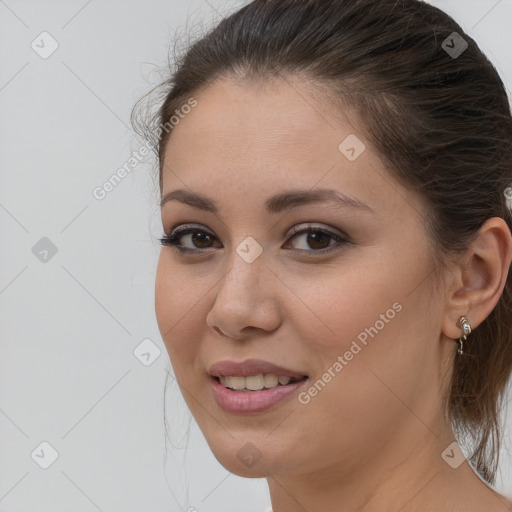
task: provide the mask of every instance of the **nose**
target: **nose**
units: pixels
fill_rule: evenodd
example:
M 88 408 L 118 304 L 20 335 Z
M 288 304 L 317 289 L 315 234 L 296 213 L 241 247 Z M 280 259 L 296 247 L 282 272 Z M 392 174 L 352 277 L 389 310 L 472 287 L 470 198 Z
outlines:
M 261 330 L 267 333 L 272 332 L 278 328 L 282 322 L 277 293 L 280 282 L 266 265 L 261 256 L 254 262 L 248 263 L 237 255 L 231 269 L 222 278 L 219 284 L 213 305 L 206 318 L 207 325 L 223 336 L 238 340 L 245 340 L 254 335 L 256 330 Z

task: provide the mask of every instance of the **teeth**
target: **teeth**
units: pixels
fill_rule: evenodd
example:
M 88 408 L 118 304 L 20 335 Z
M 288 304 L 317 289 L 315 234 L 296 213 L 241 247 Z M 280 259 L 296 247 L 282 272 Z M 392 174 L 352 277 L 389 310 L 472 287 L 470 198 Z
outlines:
M 264 378 L 263 374 L 260 374 L 256 376 L 249 376 L 245 378 L 245 387 L 250 390 L 255 391 L 260 390 L 264 388 Z
M 245 377 L 225 376 L 220 376 L 219 379 L 221 384 L 226 387 L 234 390 L 241 391 L 245 390 L 252 391 L 258 391 L 265 388 L 267 389 L 276 387 L 279 385 L 288 385 L 292 379 L 288 376 L 278 376 L 274 374 L 259 374 L 252 376 Z
M 278 378 L 276 375 L 272 374 L 266 374 L 264 377 L 264 384 L 265 388 L 270 388 L 274 387 L 278 385 Z
M 222 377 L 221 375 L 220 380 L 221 384 L 225 386 L 225 387 L 229 387 L 235 390 L 241 390 L 245 389 L 246 385 L 246 378 L 244 377 Z

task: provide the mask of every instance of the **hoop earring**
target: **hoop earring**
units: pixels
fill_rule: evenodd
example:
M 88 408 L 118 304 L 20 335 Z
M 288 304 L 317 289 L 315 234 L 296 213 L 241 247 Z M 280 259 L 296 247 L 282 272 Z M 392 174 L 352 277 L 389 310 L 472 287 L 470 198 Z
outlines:
M 459 338 L 458 343 L 458 348 L 457 353 L 460 355 L 464 354 L 463 349 L 463 343 L 467 340 L 467 336 L 472 332 L 471 326 L 468 320 L 465 316 L 461 316 L 458 323 L 459 323 L 463 332 L 462 336 Z

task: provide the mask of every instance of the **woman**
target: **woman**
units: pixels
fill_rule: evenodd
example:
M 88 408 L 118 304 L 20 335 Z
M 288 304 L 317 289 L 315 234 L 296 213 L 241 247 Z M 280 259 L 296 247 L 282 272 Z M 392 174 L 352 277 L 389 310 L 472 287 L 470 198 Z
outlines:
M 331 510 L 356 511 L 512 511 L 512 502 L 492 488 L 498 463 L 500 402 L 512 367 L 512 330 L 511 305 L 512 215 L 507 203 L 507 189 L 512 183 L 512 120 L 506 92 L 496 70 L 460 26 L 441 10 L 416 0 L 255 0 L 228 17 L 188 49 L 166 86 L 166 96 L 150 126 L 134 122 L 137 132 L 152 136 L 158 153 L 162 221 L 165 232 L 156 278 L 156 316 L 180 389 L 211 450 L 222 465 L 239 476 L 267 478 L 274 512 Z

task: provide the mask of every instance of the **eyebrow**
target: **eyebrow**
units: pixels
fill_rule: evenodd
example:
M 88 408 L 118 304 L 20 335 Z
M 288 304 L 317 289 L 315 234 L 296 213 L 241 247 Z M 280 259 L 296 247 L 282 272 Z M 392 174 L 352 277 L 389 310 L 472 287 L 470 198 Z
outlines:
M 266 211 L 271 214 L 277 214 L 290 209 L 308 204 L 328 202 L 335 204 L 342 207 L 349 207 L 361 209 L 376 213 L 371 207 L 357 199 L 331 189 L 315 189 L 313 190 L 292 190 L 273 196 L 266 200 L 265 205 Z M 170 201 L 177 201 L 207 212 L 218 214 L 220 209 L 217 203 L 212 199 L 201 194 L 181 189 L 166 194 L 161 200 L 160 207 Z

